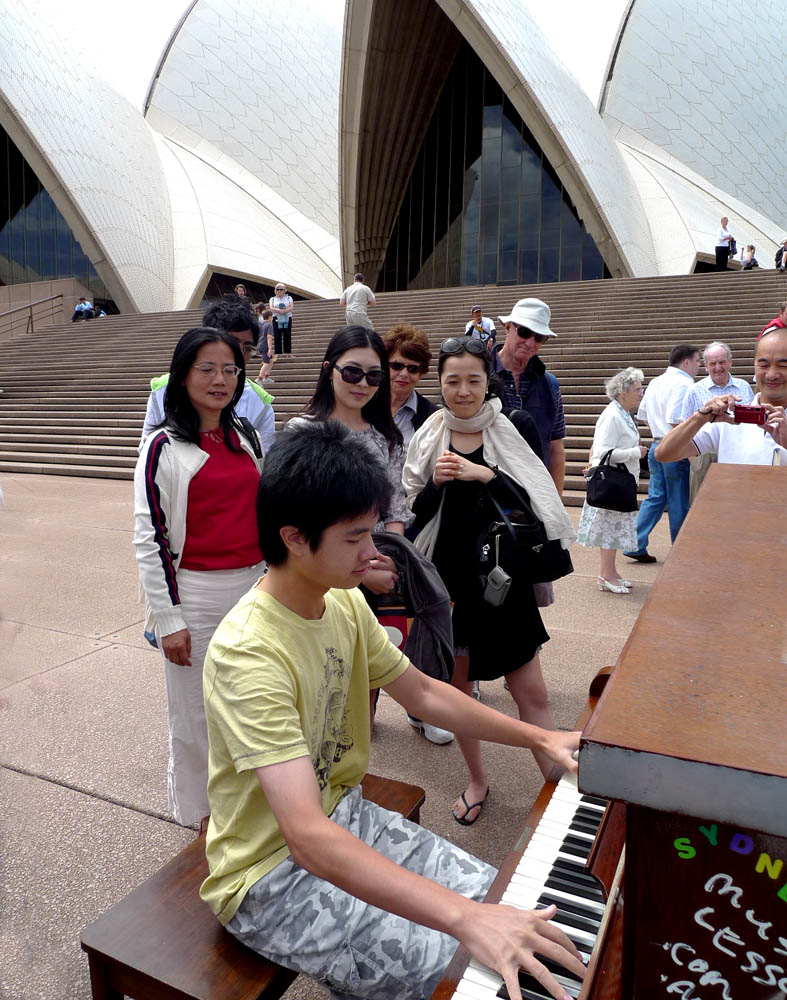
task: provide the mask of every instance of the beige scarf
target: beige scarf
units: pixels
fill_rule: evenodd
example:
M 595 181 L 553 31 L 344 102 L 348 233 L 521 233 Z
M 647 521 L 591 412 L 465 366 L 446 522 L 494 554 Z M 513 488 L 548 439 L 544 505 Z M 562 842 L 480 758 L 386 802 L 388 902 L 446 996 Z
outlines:
M 495 398 L 484 403 L 479 412 L 469 418 L 460 418 L 444 406 L 427 419 L 411 440 L 403 473 L 403 481 L 410 507 L 423 489 L 434 471 L 437 459 L 449 448 L 451 430 L 470 434 L 482 431 L 484 460 L 491 466 L 496 466 L 526 490 L 534 512 L 543 523 L 549 540 L 560 539 L 563 547 L 567 549 L 576 537 L 573 526 L 547 470 L 510 421 L 501 413 L 502 405 L 500 399 Z M 438 511 L 414 540 L 416 548 L 431 558 L 439 531 L 444 493 Z

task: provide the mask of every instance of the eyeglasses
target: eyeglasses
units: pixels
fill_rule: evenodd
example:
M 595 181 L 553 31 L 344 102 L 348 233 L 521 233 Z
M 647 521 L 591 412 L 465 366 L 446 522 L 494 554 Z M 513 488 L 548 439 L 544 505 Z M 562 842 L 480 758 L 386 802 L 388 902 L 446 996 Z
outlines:
M 275 291 L 283 291 L 285 290 L 285 286 L 276 286 Z
M 207 363 L 195 364 L 192 367 L 205 377 L 213 377 L 221 370 L 225 377 L 230 378 L 237 378 L 240 374 L 242 369 L 236 365 L 225 365 L 220 369 L 214 363 Z
M 457 338 L 449 338 L 442 342 L 440 346 L 440 353 L 450 355 L 459 354 L 465 352 L 477 355 L 482 356 L 487 354 L 487 350 L 483 343 L 479 339 L 467 337 L 459 337 Z
M 541 344 L 545 343 L 549 339 L 548 336 L 537 334 L 530 330 L 526 327 L 514 324 L 518 336 L 522 339 L 526 340 L 531 338 L 531 337 L 535 339 L 536 343 Z
M 255 349 L 255 346 L 253 342 L 251 343 L 243 342 L 240 346 L 243 353 L 246 357 L 251 357 Z
M 396 361 L 390 361 L 389 364 L 390 369 L 395 372 L 400 372 L 406 369 L 410 375 L 415 375 L 422 373 L 422 366 L 419 364 L 408 364 Z
M 356 365 L 349 364 L 342 367 L 334 364 L 334 369 L 339 372 L 343 382 L 351 384 L 358 384 L 365 378 L 369 387 L 379 387 L 383 382 L 386 374 L 380 369 L 371 369 L 367 371 Z

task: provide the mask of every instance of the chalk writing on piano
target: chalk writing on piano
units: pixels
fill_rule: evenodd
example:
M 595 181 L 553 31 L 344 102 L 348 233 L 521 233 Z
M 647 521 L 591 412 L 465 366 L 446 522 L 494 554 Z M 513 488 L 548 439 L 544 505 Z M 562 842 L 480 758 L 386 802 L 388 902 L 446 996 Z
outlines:
M 787 847 L 784 839 L 681 817 L 645 812 L 644 821 L 655 824 L 647 872 L 641 865 L 639 872 L 649 913 L 637 915 L 647 925 L 661 913 L 660 931 L 651 938 L 651 961 L 637 962 L 634 997 L 676 996 L 684 1000 L 765 1000 L 787 991 L 787 887 L 783 873 Z M 668 880 L 662 877 L 671 859 L 679 859 Z M 648 929 L 640 927 L 639 941 L 647 940 Z M 657 947 L 663 958 L 655 957 Z

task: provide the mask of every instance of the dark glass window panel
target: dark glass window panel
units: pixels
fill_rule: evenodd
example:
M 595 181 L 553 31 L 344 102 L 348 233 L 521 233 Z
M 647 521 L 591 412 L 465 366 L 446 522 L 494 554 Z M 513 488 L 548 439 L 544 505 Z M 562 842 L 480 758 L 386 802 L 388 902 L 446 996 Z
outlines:
M 519 230 L 519 249 L 537 249 L 539 244 L 541 209 L 541 204 L 539 199 L 535 197 L 530 197 L 520 201 Z
M 480 282 L 483 284 L 494 284 L 497 280 L 498 258 L 497 251 L 493 253 L 486 253 L 482 255 L 481 262 L 481 273 Z
M 541 248 L 555 248 L 560 246 L 560 215 L 561 203 L 559 199 L 551 198 L 544 198 L 541 202 Z
M 463 42 L 438 101 L 416 161 L 398 217 L 391 234 L 378 287 L 395 279 L 396 288 L 438 286 L 480 282 L 525 282 L 567 280 L 606 272 L 603 263 L 552 166 L 547 162 L 533 136 L 473 50 Z
M 563 243 L 560 249 L 560 281 L 580 281 L 581 275 L 582 255 L 581 244 L 570 245 Z
M 518 248 L 519 219 L 518 214 L 519 205 L 517 201 L 511 202 L 504 202 L 501 207 L 500 220 L 500 242 L 499 247 L 501 252 L 515 252 Z
M 57 277 L 64 277 L 69 276 L 73 273 L 72 266 L 72 240 L 70 231 L 67 226 L 63 217 L 58 212 L 57 223 Z
M 582 279 L 587 280 L 598 279 L 604 277 L 608 277 L 604 264 L 603 259 L 590 235 L 585 233 L 583 238 L 582 255 Z
M 31 276 L 30 280 L 41 280 L 44 276 L 42 264 L 41 202 L 38 192 L 27 205 L 25 216 L 27 263 Z M 37 183 L 37 178 L 33 180 Z
M 499 266 L 498 279 L 500 283 L 504 283 L 513 284 L 517 282 L 518 274 L 518 263 L 516 251 L 501 253 Z
M 41 224 L 42 240 L 43 274 L 44 278 L 54 278 L 57 272 L 56 249 L 56 220 L 57 212 L 54 203 L 46 190 L 42 189 L 40 198 L 41 204 Z
M 492 253 L 496 256 L 498 251 L 499 233 L 499 203 L 491 202 L 483 205 L 481 211 L 480 249 L 483 254 Z
M 539 259 L 537 250 L 525 250 L 519 252 L 519 283 L 525 284 L 529 284 L 538 282 L 538 269 Z
M 555 282 L 559 280 L 559 254 L 560 252 L 558 248 L 542 248 L 540 254 L 540 259 L 539 282 Z

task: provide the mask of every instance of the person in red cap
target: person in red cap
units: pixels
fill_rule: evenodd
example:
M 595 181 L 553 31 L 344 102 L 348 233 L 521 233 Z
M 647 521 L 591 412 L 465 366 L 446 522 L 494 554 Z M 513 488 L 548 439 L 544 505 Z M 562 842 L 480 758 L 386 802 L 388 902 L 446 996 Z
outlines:
M 761 339 L 764 335 L 778 329 L 782 329 L 787 328 L 787 299 L 778 304 L 779 314 L 765 326 L 758 336 L 757 340 Z

